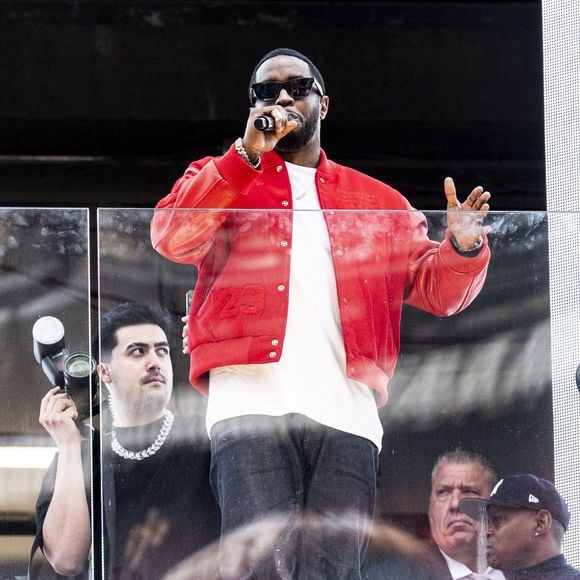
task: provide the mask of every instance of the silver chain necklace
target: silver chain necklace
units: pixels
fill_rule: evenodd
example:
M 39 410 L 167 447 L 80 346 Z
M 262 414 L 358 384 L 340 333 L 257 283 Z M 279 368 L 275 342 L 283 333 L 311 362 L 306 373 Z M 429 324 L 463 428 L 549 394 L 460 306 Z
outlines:
M 165 442 L 170 432 L 174 422 L 174 414 L 169 410 L 165 410 L 164 420 L 159 433 L 155 440 L 150 446 L 143 450 L 136 452 L 130 451 L 124 448 L 118 441 L 115 430 L 112 431 L 112 437 L 111 446 L 113 451 L 118 455 L 126 459 L 135 460 L 139 461 L 152 456 L 160 449 Z

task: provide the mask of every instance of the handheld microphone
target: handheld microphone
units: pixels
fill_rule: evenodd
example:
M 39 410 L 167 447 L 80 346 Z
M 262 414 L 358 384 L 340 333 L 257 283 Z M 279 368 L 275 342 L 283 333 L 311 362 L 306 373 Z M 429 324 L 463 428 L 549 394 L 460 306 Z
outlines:
M 254 123 L 254 127 L 259 130 L 264 132 L 273 131 L 275 130 L 275 121 L 273 117 L 269 115 L 261 115 L 255 119 Z M 292 119 L 291 115 L 287 114 L 287 121 Z
M 254 127 L 260 131 L 266 132 L 267 131 L 275 131 L 275 121 L 273 117 L 268 115 L 261 115 L 255 119 L 254 123 Z

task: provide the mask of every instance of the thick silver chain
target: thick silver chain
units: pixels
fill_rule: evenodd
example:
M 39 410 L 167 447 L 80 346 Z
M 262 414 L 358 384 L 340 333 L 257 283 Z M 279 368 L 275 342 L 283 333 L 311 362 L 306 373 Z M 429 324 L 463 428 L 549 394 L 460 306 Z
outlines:
M 150 446 L 143 450 L 136 452 L 130 451 L 124 448 L 119 442 L 116 435 L 116 433 L 113 429 L 111 445 L 113 451 L 118 455 L 126 459 L 135 460 L 139 461 L 152 456 L 160 449 L 165 442 L 171 430 L 174 420 L 174 415 L 170 410 L 166 410 L 164 420 L 159 433 L 155 440 Z

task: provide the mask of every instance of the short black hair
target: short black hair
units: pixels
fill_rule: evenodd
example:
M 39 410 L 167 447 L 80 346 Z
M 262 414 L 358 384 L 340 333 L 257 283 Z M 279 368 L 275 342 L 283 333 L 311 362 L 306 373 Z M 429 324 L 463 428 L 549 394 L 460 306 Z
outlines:
M 494 487 L 498 480 L 498 476 L 490 461 L 484 456 L 477 452 L 457 448 L 439 455 L 433 467 L 431 475 L 431 482 L 433 482 L 436 474 L 441 466 L 448 463 L 465 464 L 479 464 L 485 471 L 489 480 L 490 489 Z
M 92 343 L 93 357 L 99 352 L 99 341 L 100 343 L 100 358 L 108 357 L 117 344 L 117 330 L 129 326 L 148 324 L 159 326 L 169 338 L 173 326 L 171 317 L 168 311 L 154 304 L 146 304 L 126 302 L 117 306 L 105 314 L 102 318 L 100 326 L 100 332 L 95 335 Z
M 256 81 L 256 75 L 259 68 L 264 62 L 278 56 L 291 56 L 303 61 L 308 65 L 311 74 L 321 86 L 323 94 L 326 93 L 324 80 L 319 70 L 311 60 L 303 54 L 293 49 L 287 48 L 278 48 L 269 52 L 262 57 L 253 70 L 250 80 L 248 91 L 250 101 L 253 105 L 252 90 L 252 86 Z

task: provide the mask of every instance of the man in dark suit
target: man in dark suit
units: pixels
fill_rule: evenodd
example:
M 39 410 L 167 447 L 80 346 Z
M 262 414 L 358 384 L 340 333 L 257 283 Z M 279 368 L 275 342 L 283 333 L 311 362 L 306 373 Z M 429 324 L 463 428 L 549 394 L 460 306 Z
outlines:
M 437 460 L 432 471 L 429 505 L 429 523 L 434 544 L 427 564 L 431 578 L 459 580 L 478 574 L 477 578 L 487 578 L 491 580 L 500 580 L 504 578 L 503 573 L 489 567 L 484 570 L 481 560 L 486 555 L 481 553 L 479 563 L 477 549 L 479 529 L 478 523 L 464 515 L 459 509 L 459 501 L 464 498 L 488 498 L 497 480 L 497 475 L 486 458 L 479 454 L 463 450 L 455 450 L 441 455 Z
M 495 472 L 486 458 L 477 453 L 461 450 L 453 450 L 440 455 L 432 470 L 428 513 L 432 541 L 419 546 L 406 540 L 400 548 L 394 550 L 384 542 L 380 542 L 378 558 L 375 550 L 365 565 L 364 580 L 465 580 L 474 578 L 494 580 L 505 580 L 502 572 L 488 567 L 485 563 L 485 553 L 481 554 L 478 563 L 478 546 L 479 524 L 459 511 L 459 503 L 462 498 L 488 498 L 497 480 Z M 380 527 L 375 527 L 375 537 L 380 531 Z

